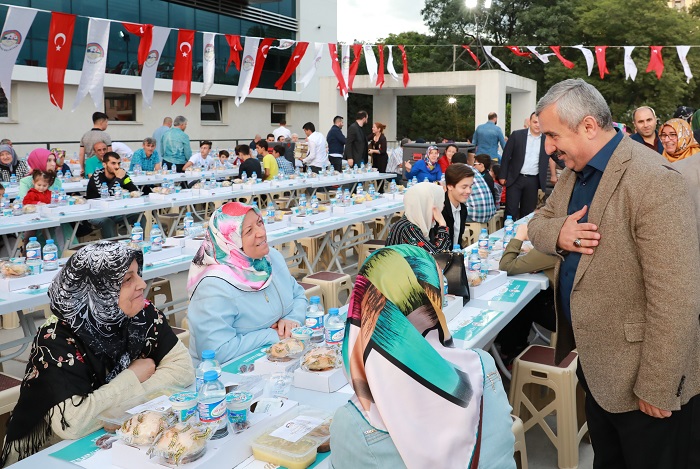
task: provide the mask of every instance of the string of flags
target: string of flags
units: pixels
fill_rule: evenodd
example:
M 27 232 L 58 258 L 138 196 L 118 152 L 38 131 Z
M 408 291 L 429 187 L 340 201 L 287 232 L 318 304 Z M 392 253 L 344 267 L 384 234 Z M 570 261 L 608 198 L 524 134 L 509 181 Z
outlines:
M 281 39 L 253 37 L 182 29 L 177 29 L 177 46 L 175 62 L 172 71 L 172 105 L 184 94 L 186 106 L 190 103 L 192 75 L 192 55 L 196 34 L 202 34 L 203 80 L 201 96 L 205 96 L 213 86 L 215 73 L 215 36 L 220 35 L 225 37 L 230 50 L 225 72 L 233 64 L 240 73 L 235 95 L 235 104 L 239 107 L 258 85 L 264 64 L 271 49 L 287 50 L 293 47 L 290 58 L 283 73 L 274 85 L 279 91 L 294 73 L 307 53 L 313 54 L 313 61 L 296 82 L 298 92 L 302 92 L 312 80 L 324 55 L 330 55 L 332 71 L 337 81 L 339 93 L 347 100 L 363 55 L 370 81 L 381 89 L 385 83 L 385 70 L 396 82 L 401 81 L 407 88 L 410 80 L 406 45 L 396 45 L 401 54 L 403 67 L 401 80 L 395 70 L 393 58 L 393 45 L 377 44 L 342 44 L 315 42 L 311 51 L 309 42 Z M 78 90 L 72 109 L 76 109 L 86 96 L 90 95 L 97 110 L 103 107 L 103 90 L 111 24 L 116 23 L 139 39 L 137 59 L 139 65 L 144 106 L 151 107 L 159 60 L 172 28 L 89 17 L 86 45 Z M 13 67 L 38 12 L 51 14 L 46 61 L 49 101 L 61 110 L 64 104 L 64 78 L 70 55 L 77 15 L 1 4 L 9 7 L 0 38 L 0 84 L 9 102 Z M 562 47 L 579 50 L 585 58 L 588 76 L 596 63 L 601 80 L 609 73 L 606 60 L 607 49 L 614 46 L 564 46 L 478 46 L 462 45 L 479 71 L 483 64 L 476 53 L 480 47 L 484 54 L 506 72 L 513 71 L 494 53 L 504 48 L 509 50 L 517 57 L 529 59 L 535 58 L 546 65 L 554 55 L 568 70 L 576 65 L 562 54 Z M 621 46 L 624 50 L 625 79 L 636 80 L 637 68 L 631 54 L 635 48 L 648 48 L 650 55 L 646 73 L 655 73 L 660 80 L 664 70 L 662 54 L 663 46 Z M 687 58 L 691 46 L 680 45 L 675 48 L 688 83 L 693 77 Z

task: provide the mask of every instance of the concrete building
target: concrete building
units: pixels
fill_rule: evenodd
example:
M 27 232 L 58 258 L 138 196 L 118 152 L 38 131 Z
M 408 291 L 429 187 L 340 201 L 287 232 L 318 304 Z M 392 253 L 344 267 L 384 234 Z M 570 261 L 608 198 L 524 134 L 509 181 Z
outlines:
M 669 0 L 667 3 L 669 7 L 675 8 L 678 9 L 690 9 L 696 2 L 697 4 L 697 0 Z
M 294 82 L 311 66 L 313 59 L 313 42 L 334 42 L 337 37 L 337 0 L 261 0 L 255 3 L 239 0 L 217 0 L 202 2 L 178 0 L 91 0 L 87 2 L 50 2 L 50 7 L 57 11 L 81 15 L 76 22 L 70 61 L 65 79 L 65 93 L 63 111 L 51 105 L 46 84 L 46 52 L 50 15 L 40 10 L 26 39 L 13 72 L 11 103 L 0 95 L 0 138 L 9 138 L 14 142 L 36 142 L 41 145 L 19 144 L 15 146 L 21 157 L 35 147 L 48 144 L 68 150 L 69 154 L 78 150 L 77 140 L 91 127 L 91 115 L 96 109 L 89 95 L 72 113 L 84 55 L 88 17 L 222 33 L 310 41 L 311 46 L 296 72 L 281 91 L 272 86 L 285 69 L 292 50 L 271 50 L 265 64 L 259 85 L 239 108 L 234 103 L 238 73 L 233 65 L 224 73 L 230 52 L 224 36 L 217 36 L 215 85 L 201 99 L 202 34 L 195 35 L 191 104 L 185 108 L 184 96 L 171 106 L 172 69 L 178 32 L 172 30 L 159 62 L 159 70 L 152 108 L 143 107 L 137 61 L 138 38 L 120 34 L 124 29 L 118 21 L 111 24 L 105 87 L 105 111 L 111 117 L 108 131 L 114 141 L 140 140 L 152 134 L 166 116 L 184 115 L 189 119 L 187 132 L 193 140 L 204 138 L 214 141 L 214 147 L 223 148 L 233 147 L 237 138 L 249 142 L 254 135 L 272 132 L 281 118 L 285 119 L 290 130 L 303 136 L 301 126 L 308 121 L 318 122 L 319 77 L 332 74 L 327 51 L 319 65 L 316 77 L 303 92 L 298 93 Z M 8 4 L 45 9 L 48 2 L 37 0 L 8 0 Z M 5 16 L 8 7 L 0 7 L 0 18 Z

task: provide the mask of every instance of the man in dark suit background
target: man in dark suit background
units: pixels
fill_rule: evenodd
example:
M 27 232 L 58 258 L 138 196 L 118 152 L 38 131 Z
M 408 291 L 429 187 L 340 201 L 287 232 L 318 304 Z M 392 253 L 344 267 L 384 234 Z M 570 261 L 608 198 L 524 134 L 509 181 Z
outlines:
M 368 115 L 366 111 L 358 111 L 356 117 L 356 121 L 349 126 L 344 151 L 344 157 L 352 168 L 355 164 L 360 166 L 364 161 L 365 165 L 368 161 L 368 140 L 362 128 L 368 122 Z
M 541 134 L 537 115 L 533 112 L 530 117 L 529 128 L 514 131 L 508 140 L 502 156 L 500 174 L 505 177 L 499 180 L 500 184 L 507 187 L 505 215 L 510 215 L 516 220 L 534 211 L 538 200 L 538 189 L 545 191 L 549 158 L 544 147 L 545 139 Z

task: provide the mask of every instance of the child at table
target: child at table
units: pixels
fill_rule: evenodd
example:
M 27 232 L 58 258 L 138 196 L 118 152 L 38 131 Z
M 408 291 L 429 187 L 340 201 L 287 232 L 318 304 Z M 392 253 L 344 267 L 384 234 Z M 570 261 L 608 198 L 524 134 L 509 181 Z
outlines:
M 33 187 L 27 193 L 23 200 L 23 205 L 35 205 L 40 203 L 49 204 L 51 203 L 52 192 L 48 189 L 53 183 L 55 179 L 55 173 L 43 171 L 36 169 L 32 172 Z

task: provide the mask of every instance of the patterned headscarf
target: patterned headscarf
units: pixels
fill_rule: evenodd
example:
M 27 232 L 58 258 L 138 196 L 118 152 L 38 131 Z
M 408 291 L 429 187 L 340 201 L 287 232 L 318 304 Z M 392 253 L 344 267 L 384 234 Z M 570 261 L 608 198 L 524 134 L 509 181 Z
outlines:
M 662 133 L 665 126 L 671 127 L 677 135 L 677 147 L 674 153 L 669 155 L 664 148 L 663 156 L 670 162 L 678 161 L 686 158 L 700 151 L 700 145 L 695 139 L 691 128 L 687 121 L 679 118 L 672 118 L 661 126 L 660 133 Z
M 245 216 L 249 211 L 253 211 L 260 217 L 259 209 L 237 202 L 230 202 L 225 204 L 214 212 L 209 221 L 208 230 L 205 234 L 205 238 L 191 265 L 188 276 L 187 289 L 191 297 L 200 281 L 207 276 L 212 276 L 221 278 L 242 291 L 256 291 L 266 288 L 271 280 L 272 268 L 269 256 L 254 260 L 244 253 L 242 247 L 242 227 Z
M 425 250 L 409 245 L 397 245 L 376 250 L 365 262 L 359 272 L 350 299 L 343 351 L 345 372 L 355 392 L 351 400 L 367 421 L 377 429 L 389 432 L 407 468 L 452 467 L 476 467 L 475 449 L 478 445 L 483 389 L 483 370 L 480 358 L 474 351 L 455 348 L 442 311 L 441 276 L 434 260 Z
M 437 163 L 438 162 L 434 163 L 431 162 L 429 157 L 430 153 L 433 150 L 437 150 L 439 153 L 439 148 L 436 146 L 432 145 L 427 148 L 424 158 L 425 163 L 428 168 L 431 172 Z

